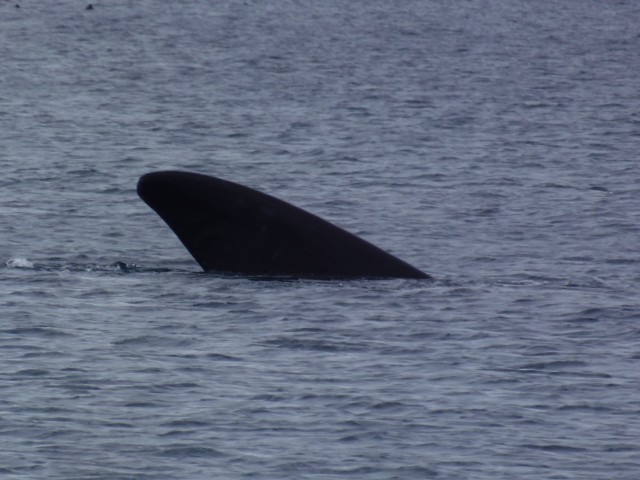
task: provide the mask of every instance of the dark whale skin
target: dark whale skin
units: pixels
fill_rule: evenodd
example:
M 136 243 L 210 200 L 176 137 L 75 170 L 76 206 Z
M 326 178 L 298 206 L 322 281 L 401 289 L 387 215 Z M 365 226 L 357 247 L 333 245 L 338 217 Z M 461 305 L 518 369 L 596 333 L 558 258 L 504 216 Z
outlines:
M 428 279 L 432 277 L 366 241 L 312 214 L 279 199 L 235 183 L 206 175 L 180 171 L 162 171 L 145 174 L 140 178 L 137 188 L 138 195 L 165 221 L 204 270 L 255 276 L 331 279 L 362 278 L 397 278 Z

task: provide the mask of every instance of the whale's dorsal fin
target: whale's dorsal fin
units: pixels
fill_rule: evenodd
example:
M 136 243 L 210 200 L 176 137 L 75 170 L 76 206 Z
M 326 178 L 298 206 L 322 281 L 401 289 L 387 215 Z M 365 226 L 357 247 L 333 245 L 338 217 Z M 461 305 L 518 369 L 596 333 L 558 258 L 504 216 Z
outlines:
M 204 270 L 242 274 L 307 278 L 409 278 L 424 279 L 430 276 L 364 240 L 310 213 L 276 198 L 244 186 L 210 176 L 180 171 L 164 171 L 144 174 L 138 182 L 137 193 L 169 226 Z

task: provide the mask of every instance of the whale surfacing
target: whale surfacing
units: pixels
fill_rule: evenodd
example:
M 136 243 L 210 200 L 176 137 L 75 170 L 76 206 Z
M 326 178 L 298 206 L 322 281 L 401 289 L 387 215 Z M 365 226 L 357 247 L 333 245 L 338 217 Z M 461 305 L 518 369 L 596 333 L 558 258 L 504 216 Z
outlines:
M 140 178 L 137 188 L 138 195 L 165 221 L 204 270 L 237 274 L 262 276 L 328 279 L 366 278 L 399 278 L 430 279 L 427 274 L 360 238 L 312 214 L 279 199 L 244 186 L 210 176 L 180 171 L 162 171 L 145 174 Z

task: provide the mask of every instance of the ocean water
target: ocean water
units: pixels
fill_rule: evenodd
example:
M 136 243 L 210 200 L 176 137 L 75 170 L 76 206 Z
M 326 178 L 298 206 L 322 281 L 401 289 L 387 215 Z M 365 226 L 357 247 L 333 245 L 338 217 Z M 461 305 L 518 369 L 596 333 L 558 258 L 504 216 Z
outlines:
M 640 470 L 640 3 L 619 1 L 429 0 L 377 1 L 98 1 L 90 11 L 82 1 L 19 1 L 0 4 L 0 473 L 2 478 L 101 479 L 636 479 Z M 307 209 L 376 244 L 434 276 L 436 280 L 271 281 L 203 273 L 167 226 L 135 195 L 138 176 L 161 169 L 180 169 L 217 176 L 255 188 Z

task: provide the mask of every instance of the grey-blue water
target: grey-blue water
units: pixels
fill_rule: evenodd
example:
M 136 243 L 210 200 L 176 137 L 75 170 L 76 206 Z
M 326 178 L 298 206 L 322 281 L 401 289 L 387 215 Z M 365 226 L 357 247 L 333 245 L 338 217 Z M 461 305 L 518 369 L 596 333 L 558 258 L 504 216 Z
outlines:
M 84 2 L 15 0 L 0 5 L 0 471 L 2 478 L 59 479 L 547 479 L 637 479 L 640 469 L 640 3 L 623 1 L 425 0 L 381 1 L 99 1 L 88 11 Z M 437 281 L 267 281 L 203 273 L 162 220 L 135 195 L 138 176 L 159 169 L 181 169 L 213 175 L 253 187 L 307 209 L 363 237 L 433 275 Z

